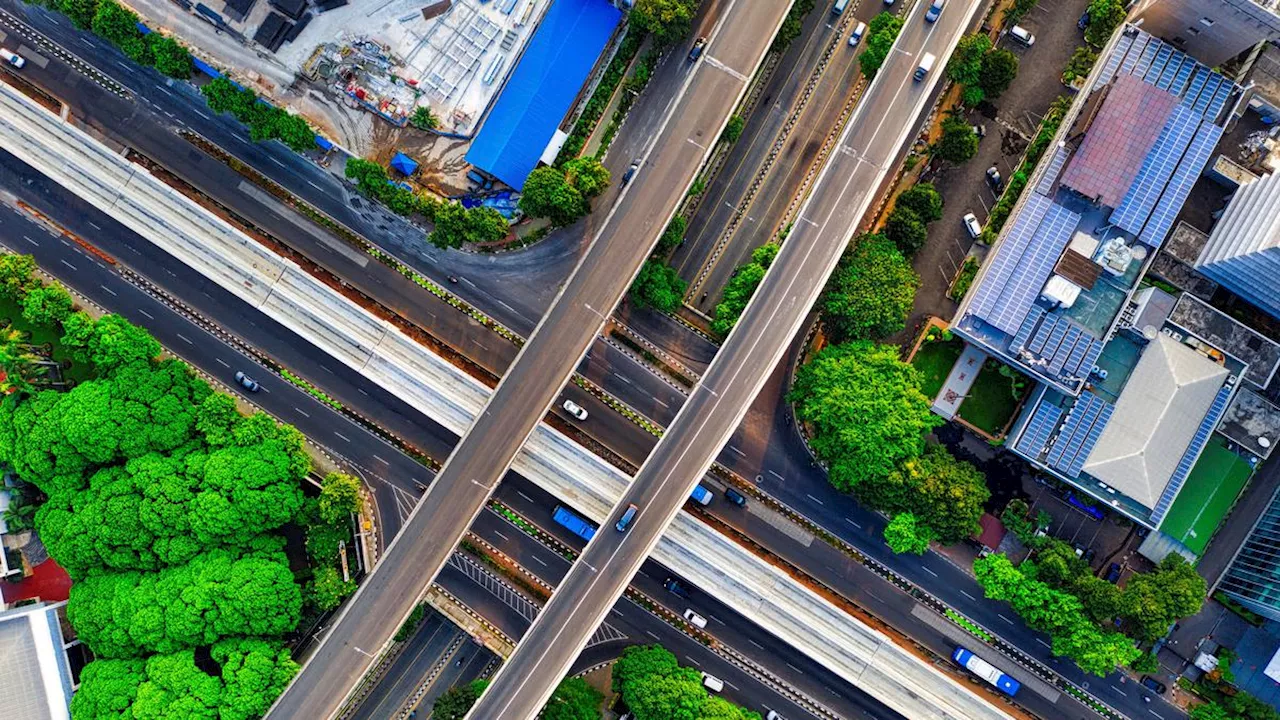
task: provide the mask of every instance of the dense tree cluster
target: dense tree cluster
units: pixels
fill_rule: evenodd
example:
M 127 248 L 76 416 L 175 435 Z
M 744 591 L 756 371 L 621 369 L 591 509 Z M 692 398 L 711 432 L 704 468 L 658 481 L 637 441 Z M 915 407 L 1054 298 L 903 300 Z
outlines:
M 893 209 L 887 218 L 882 232 L 903 255 L 909 258 L 925 245 L 927 239 L 928 225 L 942 218 L 943 199 L 931 183 L 919 183 L 900 194 L 895 201 Z M 971 128 L 967 131 L 972 134 Z
M 914 514 L 909 512 L 895 514 L 884 530 L 885 542 L 893 552 L 899 554 L 908 553 L 920 555 L 928 550 L 930 542 L 935 538 L 930 528 L 922 524 Z
M 164 75 L 182 80 L 189 79 L 193 71 L 191 54 L 173 39 L 156 32 L 144 34 L 138 25 L 139 19 L 136 14 L 114 0 L 41 0 L 43 4 L 68 16 L 78 28 L 91 31 L 117 47 L 127 56 L 140 65 L 153 66 Z
M 778 253 L 781 247 L 774 243 L 767 243 L 752 251 L 751 261 L 737 268 L 723 290 L 722 298 L 715 308 L 714 317 L 711 327 L 713 334 L 721 338 L 726 338 L 736 324 Z
M 883 64 L 904 23 L 903 19 L 889 12 L 881 12 L 870 21 L 866 41 L 866 48 L 859 57 L 859 65 L 861 73 L 868 78 L 872 78 Z
M 539 714 L 540 720 L 596 720 L 601 717 L 602 694 L 580 677 L 567 677 L 559 683 Z M 431 718 L 441 720 L 462 720 L 470 710 L 488 685 L 489 681 L 481 679 L 467 684 L 452 687 L 438 698 L 432 706 Z
M 1127 14 L 1126 3 L 1122 0 L 1092 0 L 1088 7 L 1088 23 L 1085 33 L 1086 42 L 1096 48 L 1101 48 L 1105 46 L 1114 31 L 1124 20 Z
M 942 446 L 928 446 L 920 456 L 902 459 L 889 474 L 869 477 L 853 488 L 853 493 L 861 502 L 877 509 L 893 513 L 913 513 L 919 525 L 927 528 L 932 537 L 948 543 L 959 541 L 972 535 L 978 528 L 978 521 L 990 494 L 982 474 L 968 462 L 957 460 Z
M 940 159 L 955 164 L 960 164 L 972 158 L 978 152 L 979 140 L 972 126 L 962 117 L 953 115 L 943 120 L 941 127 L 941 134 L 933 147 L 934 154 Z
M 613 668 L 613 690 L 618 692 L 636 720 L 759 720 L 760 716 L 753 711 L 739 707 L 719 697 L 710 696 L 701 681 L 701 674 L 694 669 L 680 667 L 676 658 L 671 652 L 660 646 L 632 646 L 623 651 Z
M 653 253 L 654 257 L 664 257 L 679 246 L 684 241 L 687 228 L 687 221 L 683 216 L 676 214 L 668 224 L 658 241 Z
M 564 163 L 563 167 L 547 166 L 537 168 L 527 177 L 520 200 L 520 207 L 528 216 L 549 218 L 554 225 L 567 225 L 590 212 L 589 200 L 604 191 L 610 182 L 610 172 L 595 157 L 585 156 L 572 159 Z
M 948 64 L 947 73 L 949 78 L 963 86 L 962 103 L 971 108 L 983 101 L 997 98 L 1005 91 L 1016 76 L 1018 69 L 1018 58 L 1007 49 L 993 47 L 989 37 L 983 33 L 962 37 Z
M 435 224 L 427 238 L 430 243 L 442 248 L 458 248 L 468 243 L 479 244 L 496 242 L 508 235 L 509 227 L 505 218 L 492 208 L 481 206 L 466 208 L 455 202 L 442 202 L 424 193 L 417 192 L 390 180 L 385 169 L 377 163 L 360 158 L 347 158 L 344 170 L 345 177 L 354 181 L 360 192 L 382 203 L 395 213 L 406 216 L 420 214 Z
M 837 342 L 860 339 L 882 339 L 904 329 L 906 318 L 910 312 L 920 280 L 910 263 L 890 240 L 883 235 L 861 235 L 844 255 L 827 285 L 822 299 L 823 327 L 830 340 Z
M 316 148 L 315 134 L 304 119 L 285 110 L 260 100 L 253 91 L 239 86 L 225 77 L 217 77 L 201 87 L 207 103 L 214 112 L 232 114 L 249 128 L 251 138 L 256 142 L 278 139 L 297 153 Z
M 630 21 L 634 26 L 650 33 L 659 44 L 673 44 L 688 33 L 693 18 L 698 6 L 698 0 L 636 0 L 630 14 Z
M 658 259 L 650 258 L 645 262 L 630 289 L 630 298 L 638 307 L 652 307 L 661 312 L 674 312 L 680 305 L 687 287 L 686 283 L 671 266 Z

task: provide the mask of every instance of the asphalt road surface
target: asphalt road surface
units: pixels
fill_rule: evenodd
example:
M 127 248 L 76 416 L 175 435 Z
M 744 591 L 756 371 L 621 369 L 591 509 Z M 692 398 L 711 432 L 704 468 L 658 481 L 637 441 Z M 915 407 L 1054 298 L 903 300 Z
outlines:
M 611 522 L 632 505 L 639 509 L 625 533 L 602 527 L 535 623 L 468 716 L 474 718 L 533 717 L 640 566 L 734 430 L 805 319 L 856 226 L 903 147 L 927 102 L 930 84 L 913 81 L 913 72 L 925 51 L 939 56 L 931 81 L 938 78 L 949 54 L 981 3 L 952 2 L 936 23 L 924 23 L 922 3 L 909 17 L 877 80 L 867 90 L 799 215 L 795 227 L 732 334 L 615 509 Z

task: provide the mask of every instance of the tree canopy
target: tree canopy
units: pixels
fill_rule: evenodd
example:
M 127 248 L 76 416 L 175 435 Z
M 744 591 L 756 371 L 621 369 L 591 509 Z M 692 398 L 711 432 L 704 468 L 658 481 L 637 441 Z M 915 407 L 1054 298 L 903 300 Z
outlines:
M 521 209 L 529 216 L 549 218 L 554 225 L 567 225 L 586 214 L 589 209 L 587 202 L 579 190 L 568 182 L 562 169 L 551 166 L 543 166 L 532 171 L 526 180 L 519 203 Z
M 780 249 L 779 244 L 767 243 L 752 251 L 751 261 L 736 269 L 723 291 L 722 299 L 715 308 L 714 319 L 711 326 L 713 334 L 724 339 L 736 324 L 778 253 Z
M 947 65 L 947 77 L 957 83 L 965 85 L 976 85 L 979 81 L 984 56 L 992 48 L 992 44 L 988 36 L 983 33 L 963 36 L 958 43 Z
M 930 400 L 920 391 L 921 377 L 916 369 L 900 360 L 898 348 L 864 341 L 827 346 L 801 367 L 796 376 L 790 398 L 795 403 L 797 418 L 812 426 L 812 446 L 818 457 L 829 465 L 831 482 L 842 491 L 853 490 L 865 482 L 889 477 L 901 461 L 920 456 L 924 449 L 924 434 L 941 422 L 930 410 Z
M 869 78 L 873 78 L 884 62 L 903 25 L 903 19 L 889 12 L 881 12 L 871 19 L 868 30 L 865 49 L 859 57 L 859 67 L 862 74 Z
M 251 90 L 238 87 L 225 77 L 219 77 L 200 87 L 210 108 L 219 113 L 229 112 L 249 127 L 251 139 L 258 143 L 277 138 L 297 153 L 316 148 L 315 134 L 302 118 L 276 106 L 259 102 L 256 94 Z
M 972 158 L 977 152 L 979 140 L 971 125 L 961 117 L 952 116 L 944 119 L 941 125 L 942 134 L 934 146 L 934 152 L 941 159 L 954 164 L 960 164 Z
M 440 720 L 462 720 L 470 710 L 488 685 L 489 681 L 485 679 L 478 679 L 467 684 L 452 687 L 440 696 L 433 704 L 430 717 Z
M 465 244 L 481 244 L 497 242 L 505 237 L 510 232 L 507 220 L 494 209 L 484 205 L 467 209 L 459 203 L 450 201 L 437 204 L 434 211 L 434 228 L 427 236 L 428 241 L 440 248 L 452 249 L 461 247 Z
M 1019 63 L 1017 56 L 1007 49 L 997 48 L 986 53 L 982 59 L 979 83 L 986 98 L 991 99 L 998 98 L 1009 86 L 1018 73 Z
M 631 23 L 651 33 L 660 44 L 673 44 L 689 32 L 692 19 L 697 9 L 698 0 L 636 0 L 631 12 Z
M 909 206 L 896 206 L 890 213 L 885 222 L 883 233 L 905 256 L 912 256 L 927 243 L 928 234 L 927 223 Z
M 672 267 L 659 260 L 649 258 L 642 267 L 630 290 L 630 298 L 638 307 L 652 307 L 661 312 L 674 312 L 681 304 L 687 285 Z
M 539 714 L 539 720 L 598 720 L 601 716 L 601 708 L 604 698 L 602 694 L 580 677 L 567 677 L 560 682 Z
M 932 531 L 918 521 L 914 514 L 907 512 L 895 514 L 884 530 L 885 541 L 893 552 L 899 554 L 907 553 L 921 555 L 927 551 L 931 541 L 934 537 Z
M 627 647 L 613 666 L 613 690 L 619 693 L 636 720 L 760 720 L 757 713 L 739 707 L 720 698 L 710 697 L 697 670 L 680 667 L 676 657 L 660 645 Z
M 895 207 L 903 207 L 912 210 L 924 223 L 931 223 L 942 219 L 944 200 L 933 184 L 929 183 L 917 183 L 907 190 L 899 194 L 895 201 Z
M 832 342 L 860 339 L 881 339 L 901 331 L 910 312 L 920 280 L 909 262 L 887 237 L 876 234 L 859 237 L 842 258 L 827 286 L 822 300 L 823 326 Z
M 959 541 L 972 535 L 978 528 L 978 522 L 990 494 L 982 474 L 970 463 L 956 459 L 945 447 L 929 445 L 919 457 L 905 457 L 888 474 L 869 477 L 852 489 L 858 500 L 871 507 L 892 513 L 912 513 L 920 526 L 927 527 L 934 538 L 947 543 Z
M 1115 30 L 1124 20 L 1127 13 L 1125 3 L 1121 0 L 1091 0 L 1088 9 L 1088 23 L 1085 33 L 1086 42 L 1097 48 L 1102 48 L 1108 41 Z

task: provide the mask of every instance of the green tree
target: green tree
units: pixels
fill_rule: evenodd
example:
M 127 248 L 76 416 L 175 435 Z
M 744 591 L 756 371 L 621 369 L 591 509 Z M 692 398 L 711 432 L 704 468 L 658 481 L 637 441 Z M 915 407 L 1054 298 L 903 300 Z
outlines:
M 1139 640 L 1150 642 L 1164 635 L 1176 620 L 1199 613 L 1206 595 L 1206 582 L 1183 557 L 1172 552 L 1161 563 L 1156 572 L 1136 574 L 1127 581 L 1121 602 L 1127 628 Z
M 435 210 L 434 217 L 435 226 L 427 239 L 435 246 L 448 249 L 460 248 L 465 244 L 484 244 L 496 242 L 504 238 L 509 232 L 509 225 L 506 219 L 494 209 L 482 206 L 468 209 L 456 202 L 441 203 Z
M 2 254 L 0 258 L 0 299 L 9 302 L 20 302 L 30 290 L 40 287 L 41 283 L 35 276 L 36 264 L 34 259 L 31 255 Z
M 948 544 L 970 537 L 978 528 L 978 522 L 990 494 L 982 474 L 970 463 L 956 459 L 945 447 L 929 445 L 920 457 L 906 457 L 887 475 L 870 477 L 853 488 L 854 495 L 867 506 L 892 513 L 912 512 L 920 524 L 929 528 L 935 538 Z
M 59 284 L 34 287 L 25 294 L 21 301 L 23 318 L 32 325 L 46 327 L 53 327 L 63 322 L 73 311 L 74 302 L 68 291 Z
M 906 206 L 896 206 L 886 220 L 882 233 L 906 256 L 914 255 L 927 242 L 928 232 L 926 223 L 914 210 Z
M 587 213 L 589 209 L 586 199 L 579 190 L 567 181 L 563 170 L 552 166 L 543 166 L 532 171 L 526 180 L 519 203 L 520 208 L 529 216 L 549 218 L 554 225 L 568 225 Z
M 1189 716 L 1191 720 L 1238 720 L 1238 718 L 1233 718 L 1226 709 L 1214 701 L 1211 701 L 1196 705 L 1190 709 Z
M 905 207 L 913 210 L 924 223 L 931 223 L 941 219 L 943 212 L 943 199 L 932 183 L 918 183 L 899 195 L 895 201 L 895 207 Z
M 780 53 L 784 52 L 791 42 L 801 34 L 803 19 L 815 6 L 814 0 L 796 0 L 792 4 L 775 36 L 769 52 Z
M 421 623 L 425 616 L 426 610 L 426 606 L 420 603 L 414 607 L 393 638 L 394 642 L 404 642 L 411 638 Z
M 665 256 L 678 247 L 684 240 L 687 227 L 687 221 L 682 215 L 676 215 L 671 220 L 660 237 L 654 252 L 655 256 Z
M 602 193 L 609 185 L 611 178 L 609 170 L 594 156 L 583 156 L 567 161 L 564 165 L 565 180 L 571 186 L 577 189 L 580 194 L 587 199 L 595 197 Z
M 1130 663 L 1130 667 L 1133 671 L 1141 673 L 1153 673 L 1158 672 L 1160 668 L 1160 664 L 1156 656 L 1152 653 L 1148 652 L 1140 656 Z
M 636 0 L 630 15 L 630 20 L 634 25 L 651 33 L 659 44 L 672 44 L 688 33 L 692 19 L 697 8 L 697 0 Z
M 1095 47 L 1102 48 L 1108 41 L 1115 30 L 1124 20 L 1127 14 L 1123 0 L 1091 0 L 1088 9 L 1088 25 L 1085 32 L 1086 42 Z
M 971 125 L 962 118 L 953 116 L 943 120 L 941 127 L 941 135 L 933 147 L 934 153 L 941 159 L 954 164 L 960 164 L 970 159 L 976 154 L 979 143 L 977 136 Z
M 98 659 L 87 664 L 80 674 L 80 686 L 71 698 L 71 713 L 74 718 L 129 718 L 128 712 L 136 699 L 139 685 L 146 679 L 145 662 L 140 659 Z
M 622 693 L 626 687 L 649 675 L 665 675 L 673 673 L 679 667 L 677 659 L 673 653 L 659 645 L 637 646 L 629 646 L 621 653 L 612 670 L 612 685 L 614 692 Z
M 152 65 L 154 61 L 150 44 L 137 27 L 138 16 L 113 0 L 99 0 L 91 25 L 92 31 L 96 34 L 112 43 L 134 61 L 143 65 Z
M 701 710 L 708 697 L 707 691 L 701 684 L 698 672 L 690 668 L 678 668 L 667 675 L 654 674 L 645 676 L 627 685 L 623 692 L 623 698 L 637 720 L 701 720 Z
M 191 55 L 183 46 L 173 39 L 158 32 L 153 32 L 147 36 L 156 69 L 166 76 L 181 80 L 189 80 L 194 71 Z
M 899 554 L 907 553 L 922 555 L 928 550 L 933 534 L 930 528 L 921 524 L 913 514 L 909 512 L 897 513 L 886 526 L 884 532 L 885 541 L 893 552 Z
M 410 117 L 409 122 L 414 128 L 425 131 L 434 130 L 439 126 L 439 121 L 428 105 L 418 105 L 414 110 Z
M 722 298 L 715 308 L 714 317 L 711 327 L 712 333 L 721 338 L 725 338 L 736 324 L 765 275 L 780 250 L 780 246 L 774 243 L 767 243 L 753 250 L 750 262 L 736 269 L 723 291 Z
M 359 513 L 364 505 L 361 493 L 360 481 L 351 474 L 331 472 L 323 479 L 319 502 L 319 511 L 321 520 L 326 523 L 345 523 L 351 514 Z
M 652 307 L 661 312 L 670 313 L 675 311 L 680 305 L 688 284 L 679 276 L 673 267 L 652 258 L 645 262 L 630 289 L 631 300 L 639 307 Z
M 87 30 L 91 28 L 97 10 L 98 0 L 52 0 L 55 4 L 55 8 L 70 18 L 77 27 L 83 30 Z
M 901 361 L 897 347 L 857 341 L 825 347 L 798 371 L 790 397 L 796 408 L 797 418 L 809 424 L 813 431 L 812 445 L 817 456 L 829 465 L 831 482 L 840 490 L 849 491 L 874 478 L 888 478 L 901 461 L 920 456 L 924 449 L 924 434 L 941 421 L 930 412 L 930 401 L 920 390 L 921 376 L 915 368 Z
M 24 393 L 32 390 L 34 381 L 45 373 L 46 368 L 41 364 L 42 358 L 32 350 L 26 334 L 10 326 L 0 327 L 0 368 L 4 373 L 4 378 L 0 382 L 0 390 L 4 393 Z
M 1009 86 L 1017 75 L 1019 64 L 1017 56 L 1007 49 L 999 48 L 987 52 L 982 58 L 979 84 L 986 98 L 993 99 L 998 98 Z
M 947 76 L 953 81 L 960 84 L 973 86 L 978 84 L 983 64 L 984 57 L 992 47 L 989 37 L 983 33 L 963 36 L 958 43 L 947 66 Z
M 252 720 L 265 714 L 275 698 L 279 696 L 300 668 L 292 659 L 290 651 L 280 643 L 254 639 L 235 638 L 214 644 L 210 650 L 211 658 L 220 665 L 223 688 L 220 699 L 219 720 Z
M 902 253 L 884 235 L 872 234 L 856 239 L 851 250 L 846 251 L 825 290 L 822 301 L 823 327 L 832 342 L 861 339 L 880 339 L 901 331 L 905 326 L 905 320 L 912 307 L 920 279 Z
M 454 686 L 440 696 L 432 705 L 431 716 L 434 720 L 462 720 L 470 710 L 488 685 L 489 681 L 485 679 L 479 679 L 465 685 Z
M 601 708 L 604 698 L 602 694 L 580 677 L 566 677 L 559 684 L 538 716 L 540 720 L 598 720 L 601 716 Z
M 1097 624 L 1104 627 L 1112 624 L 1114 620 L 1122 612 L 1122 592 L 1113 584 L 1091 574 L 1086 574 L 1077 578 L 1072 586 L 1072 591 L 1080 600 L 1088 617 Z
M 341 574 L 335 567 L 322 567 L 315 570 L 310 589 L 310 601 L 319 611 L 324 612 L 337 608 L 344 600 L 355 592 L 357 588 L 355 581 L 343 580 Z
M 900 17 L 888 12 L 882 12 L 871 19 L 869 26 L 865 49 L 859 57 L 859 67 L 862 74 L 868 78 L 873 78 L 884 62 L 904 22 Z
M 743 117 L 739 115 L 733 115 L 728 120 L 722 133 L 721 140 L 731 144 L 735 142 L 740 137 L 745 125 L 745 121 Z
M 162 347 L 146 330 L 131 323 L 120 316 L 111 314 L 95 320 L 82 312 L 76 312 L 67 317 L 63 323 L 64 334 L 61 340 L 62 345 L 69 350 L 74 360 L 91 363 L 99 373 L 107 374 L 125 365 L 155 359 L 160 355 Z

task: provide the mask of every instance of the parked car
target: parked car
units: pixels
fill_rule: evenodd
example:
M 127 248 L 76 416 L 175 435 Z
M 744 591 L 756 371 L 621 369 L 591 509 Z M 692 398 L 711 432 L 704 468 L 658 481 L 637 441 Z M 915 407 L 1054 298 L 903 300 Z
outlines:
M 707 624 L 707 619 L 691 609 L 686 609 L 683 614 L 685 620 L 694 626 L 700 629 L 704 629 Z
M 1114 584 L 1118 582 L 1121 574 L 1121 565 L 1114 562 L 1110 564 L 1106 577 L 1107 581 Z
M 1096 551 L 1093 547 L 1089 547 L 1084 551 L 1083 559 L 1087 564 L 1091 564 L 1096 555 Z
M 769 710 L 766 716 L 766 720 L 783 720 L 783 716 L 773 710 Z
M 732 488 L 726 488 L 724 495 L 728 501 L 740 507 L 744 507 L 747 501 L 746 497 Z
M 985 124 L 975 124 L 971 126 L 975 135 L 980 139 L 985 138 L 986 133 L 986 129 Z
M 1077 558 L 1081 558 L 1084 555 L 1085 549 L 1082 545 L 1078 544 L 1074 544 L 1073 547 Z
M 993 165 L 985 171 L 986 179 L 988 183 L 994 191 L 999 192 L 1003 186 L 1003 181 L 997 167 Z
M 25 59 L 21 56 L 13 52 L 6 49 L 0 48 L 0 58 L 16 68 L 21 69 L 25 64 Z
M 255 393 L 260 391 L 261 387 L 259 383 L 241 371 L 237 371 L 234 376 L 237 383 L 247 391 Z
M 570 400 L 565 400 L 562 406 L 564 410 L 579 421 L 585 421 L 588 416 L 588 412 L 582 407 Z
M 926 13 L 925 18 L 926 22 L 934 22 L 939 18 L 944 6 L 944 0 L 933 0 L 933 1 Z
M 1078 20 L 1077 25 L 1078 29 L 1082 30 L 1082 31 L 1086 29 L 1089 23 L 1089 13 L 1087 8 L 1083 13 Z
M 707 41 L 706 37 L 698 37 L 688 55 L 688 61 L 693 62 L 697 60 L 702 54 Z
M 1009 36 L 1026 47 L 1031 47 L 1035 42 L 1035 36 L 1025 28 L 1015 24 L 1009 31 Z
M 978 238 L 982 231 L 982 227 L 978 222 L 975 215 L 971 212 L 964 215 L 962 219 L 965 228 L 972 238 Z
M 1159 694 L 1165 694 L 1167 690 L 1167 686 L 1163 683 L 1150 676 L 1143 676 L 1140 681 L 1143 686 Z
M 862 22 L 858 22 L 851 35 L 848 42 L 849 46 L 856 46 L 864 35 L 867 29 L 866 23 Z

